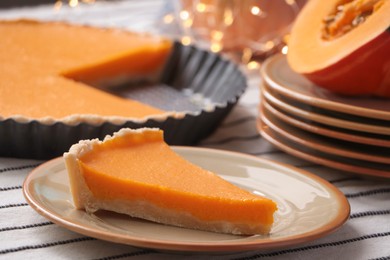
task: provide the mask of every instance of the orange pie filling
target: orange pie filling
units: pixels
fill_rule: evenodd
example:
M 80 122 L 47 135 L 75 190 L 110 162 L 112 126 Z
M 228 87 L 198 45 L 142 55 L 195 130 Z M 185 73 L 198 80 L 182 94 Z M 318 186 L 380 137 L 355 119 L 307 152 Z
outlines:
M 0 21 L 0 39 L 0 60 L 5 61 L 0 63 L 1 78 L 0 83 L 0 118 L 7 118 L 17 116 L 33 119 L 50 118 L 63 120 L 72 117 L 84 120 L 90 116 L 103 117 L 144 118 L 148 116 L 165 115 L 169 112 L 167 112 L 139 102 L 115 96 L 95 87 L 104 87 L 142 80 L 155 80 L 160 74 L 171 52 L 172 44 L 170 40 L 145 34 L 139 34 L 111 28 L 109 29 L 75 25 L 58 22 L 40 22 L 28 20 Z
M 70 177 L 73 195 L 76 207 L 92 212 L 101 209 L 110 210 L 166 224 L 185 227 L 219 232 L 239 234 L 265 234 L 269 232 L 273 222 L 273 215 L 276 209 L 276 204 L 268 198 L 258 196 L 237 187 L 221 178 L 215 174 L 189 162 L 174 152 L 163 140 L 163 134 L 161 130 L 151 129 L 131 130 L 123 128 L 120 132 L 102 142 L 96 141 L 83 141 L 71 148 L 70 152 L 65 154 Z

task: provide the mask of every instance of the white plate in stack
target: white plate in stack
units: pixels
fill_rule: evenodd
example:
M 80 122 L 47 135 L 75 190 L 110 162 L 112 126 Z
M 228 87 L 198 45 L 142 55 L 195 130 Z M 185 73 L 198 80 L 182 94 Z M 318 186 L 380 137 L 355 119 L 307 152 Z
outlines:
M 262 136 L 275 145 L 286 152 L 306 160 L 333 168 L 355 173 L 390 178 L 390 99 L 385 99 L 370 97 L 347 97 L 334 94 L 316 86 L 302 76 L 291 70 L 284 55 L 276 55 L 265 62 L 262 67 L 262 74 L 263 82 L 258 123 L 258 128 Z

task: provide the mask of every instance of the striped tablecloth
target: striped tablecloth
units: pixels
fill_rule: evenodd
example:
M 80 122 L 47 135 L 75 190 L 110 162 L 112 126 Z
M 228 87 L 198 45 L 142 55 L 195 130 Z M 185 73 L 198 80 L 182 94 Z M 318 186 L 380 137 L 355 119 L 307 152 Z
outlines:
M 337 231 L 327 236 L 308 243 L 286 248 L 263 251 L 255 251 L 227 254 L 174 254 L 107 242 L 75 233 L 51 223 L 28 206 L 22 194 L 22 184 L 26 175 L 43 161 L 10 158 L 0 158 L 0 259 L 183 259 L 337 259 L 390 259 L 390 181 L 364 178 L 304 161 L 288 155 L 274 147 L 259 135 L 256 125 L 256 119 L 258 115 L 260 76 L 252 71 L 248 76 L 249 87 L 232 112 L 213 134 L 201 142 L 199 146 L 240 152 L 289 164 L 320 176 L 336 186 L 345 194 L 351 205 L 350 219 Z M 64 20 L 101 26 L 117 26 L 132 30 L 165 33 L 160 21 L 165 12 L 170 12 L 170 3 L 157 0 L 145 1 L 115 1 L 107 2 L 99 1 L 92 5 L 82 4 L 74 8 L 65 6 L 55 11 L 51 5 L 0 10 L 0 19 L 10 19 L 24 17 L 46 20 Z M 169 28 L 171 34 L 175 31 Z

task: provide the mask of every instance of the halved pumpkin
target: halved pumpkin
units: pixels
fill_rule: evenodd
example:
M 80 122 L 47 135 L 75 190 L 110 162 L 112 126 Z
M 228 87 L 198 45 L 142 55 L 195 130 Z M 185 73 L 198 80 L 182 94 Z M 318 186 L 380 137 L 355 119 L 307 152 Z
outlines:
M 291 31 L 291 36 L 288 43 L 288 51 L 287 58 L 289 64 L 294 71 L 303 75 L 317 85 L 337 93 L 348 95 L 372 95 L 386 97 L 390 97 L 390 0 L 311 0 L 305 6 L 297 18 Z

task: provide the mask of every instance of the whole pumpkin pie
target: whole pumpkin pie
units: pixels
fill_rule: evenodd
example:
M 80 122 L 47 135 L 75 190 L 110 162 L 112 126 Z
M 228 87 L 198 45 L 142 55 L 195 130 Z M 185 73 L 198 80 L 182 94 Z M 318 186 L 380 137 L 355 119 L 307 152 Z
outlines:
M 118 97 L 101 90 L 97 86 L 107 88 L 127 81 L 152 80 L 159 75 L 171 51 L 172 41 L 159 37 L 110 28 L 95 28 L 87 26 L 73 25 L 60 22 L 41 22 L 29 20 L 0 21 L 0 119 L 15 118 L 28 121 L 37 119 L 50 122 L 59 120 L 68 123 L 113 121 L 124 119 L 136 119 L 155 116 L 160 117 L 167 114 L 167 112 L 136 101 Z
M 209 231 L 238 234 L 269 234 L 273 221 L 273 215 L 276 209 L 276 204 L 270 199 L 253 194 L 234 185 L 224 180 L 215 174 L 189 162 L 177 154 L 163 141 L 163 131 L 152 128 L 143 128 L 136 130 L 125 128 L 111 136 L 107 136 L 103 141 L 96 140 L 84 140 L 72 146 L 64 155 L 74 202 L 76 209 L 84 209 L 88 212 L 94 212 L 100 209 L 127 214 L 131 216 L 165 224 Z

